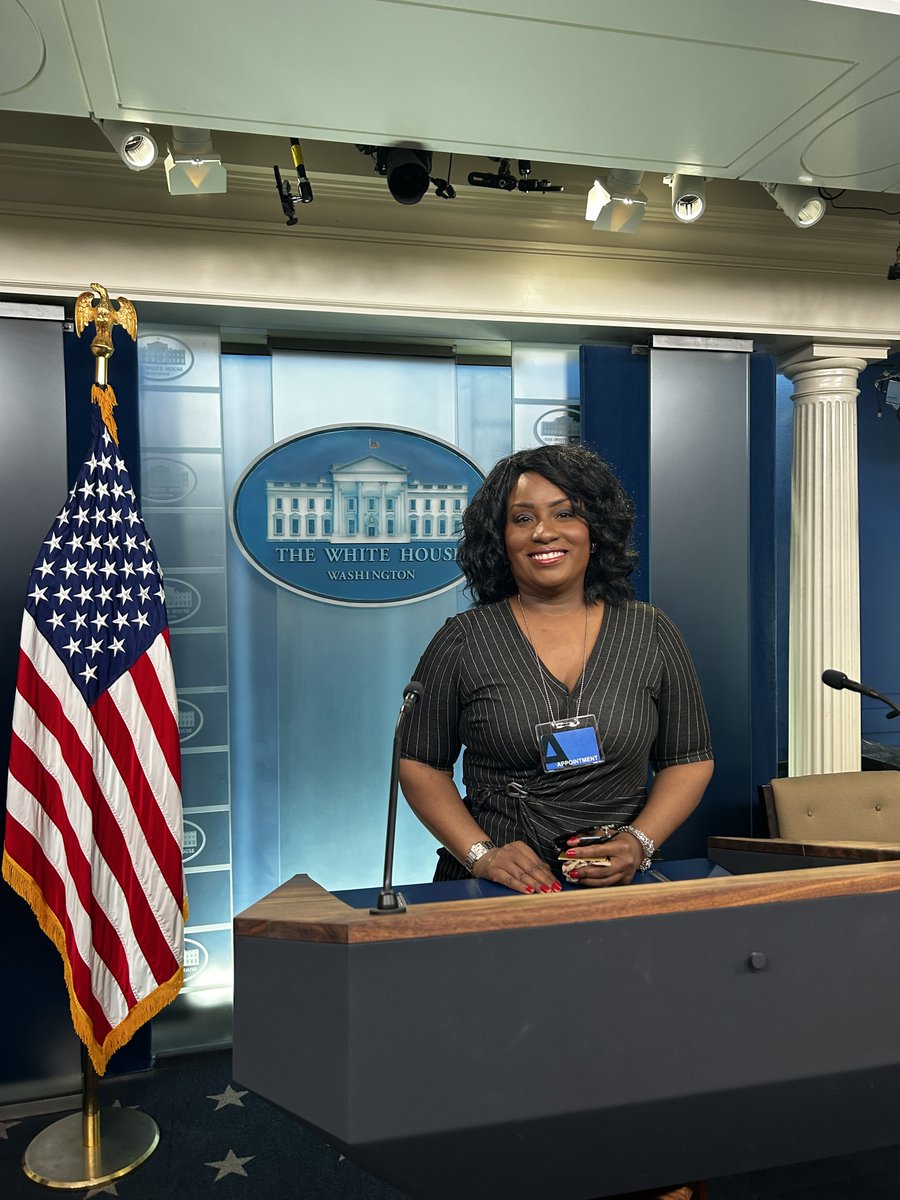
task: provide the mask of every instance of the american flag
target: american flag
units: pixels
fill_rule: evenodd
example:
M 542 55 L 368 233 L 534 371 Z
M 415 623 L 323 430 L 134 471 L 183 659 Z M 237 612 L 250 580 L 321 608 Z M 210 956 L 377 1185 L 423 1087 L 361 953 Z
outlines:
M 104 1074 L 109 1057 L 179 992 L 182 983 L 185 895 L 181 853 L 182 829 L 178 719 L 161 571 L 138 509 L 124 461 L 95 408 L 91 448 L 66 503 L 52 525 L 30 576 L 23 620 L 11 743 L 3 876 L 28 903 L 62 956 L 73 1022 L 98 1074 Z

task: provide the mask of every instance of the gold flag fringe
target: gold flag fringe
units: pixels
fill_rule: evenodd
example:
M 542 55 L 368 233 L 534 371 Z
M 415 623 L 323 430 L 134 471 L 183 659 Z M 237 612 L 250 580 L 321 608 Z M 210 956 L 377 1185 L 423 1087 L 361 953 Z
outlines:
M 113 409 L 118 403 L 112 386 L 107 383 L 104 387 L 94 382 L 92 386 L 91 397 L 92 401 L 100 407 L 102 418 L 114 442 L 118 446 L 117 426 L 113 414 Z
M 183 965 L 179 967 L 172 977 L 158 986 L 152 993 L 139 1002 L 107 1036 L 101 1045 L 96 1039 L 91 1021 L 79 1003 L 73 987 L 71 966 L 66 953 L 65 935 L 59 920 L 46 904 L 37 882 L 3 850 L 2 877 L 31 907 L 42 931 L 56 947 L 63 961 L 65 981 L 70 1000 L 70 1012 L 76 1034 L 85 1045 L 97 1075 L 102 1077 L 112 1055 L 131 1040 L 138 1028 L 155 1016 L 178 995 L 183 985 Z

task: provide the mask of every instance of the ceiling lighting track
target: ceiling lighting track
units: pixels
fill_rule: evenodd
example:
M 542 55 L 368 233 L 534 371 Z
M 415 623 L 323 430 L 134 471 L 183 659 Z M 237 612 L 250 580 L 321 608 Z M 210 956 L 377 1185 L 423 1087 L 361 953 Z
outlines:
M 225 193 L 227 189 L 227 174 L 220 157 L 214 150 L 210 130 L 188 127 L 172 127 L 172 142 L 168 146 L 165 164 L 168 188 L 171 195 L 218 194 Z
M 613 169 L 607 173 L 603 179 L 597 177 L 588 194 L 585 219 L 593 222 L 594 229 L 616 233 L 630 233 L 637 229 L 645 214 L 648 197 L 638 189 L 644 173 L 640 171 Z
M 117 120 L 107 120 L 94 117 L 95 122 L 115 149 L 123 163 L 131 170 L 139 172 L 147 169 L 155 163 L 158 155 L 157 143 L 146 126 Z
M 789 184 L 764 182 L 760 185 L 772 196 L 777 205 L 798 228 L 809 228 L 818 223 L 826 213 L 826 202 L 820 195 L 817 188 Z

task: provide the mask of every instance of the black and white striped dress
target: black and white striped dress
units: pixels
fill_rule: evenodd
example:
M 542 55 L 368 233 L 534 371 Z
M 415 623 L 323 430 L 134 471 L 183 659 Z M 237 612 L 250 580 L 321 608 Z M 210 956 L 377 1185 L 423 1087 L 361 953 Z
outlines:
M 505 600 L 466 611 L 447 620 L 426 649 L 414 674 L 425 689 L 404 730 L 401 755 L 450 772 L 462 748 L 466 805 L 488 838 L 498 844 L 523 839 L 555 867 L 557 851 L 552 843 L 556 835 L 589 825 L 627 823 L 635 819 L 646 801 L 648 763 L 655 769 L 712 759 L 707 718 L 694 667 L 680 633 L 662 611 L 642 602 L 607 603 L 600 632 L 587 661 L 580 705 L 580 680 L 571 692 L 538 661 Z M 542 769 L 534 725 L 583 713 L 596 715 L 605 761 L 597 766 L 547 774 Z M 435 880 L 465 878 L 468 872 L 442 848 Z

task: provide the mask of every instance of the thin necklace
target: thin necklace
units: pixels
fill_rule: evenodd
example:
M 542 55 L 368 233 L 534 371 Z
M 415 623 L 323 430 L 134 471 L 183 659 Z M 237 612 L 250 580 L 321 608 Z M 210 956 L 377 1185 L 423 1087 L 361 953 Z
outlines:
M 516 594 L 525 627 L 527 639 L 534 655 L 548 711 L 548 716 L 551 721 L 555 720 L 549 691 L 547 686 L 543 668 L 535 647 L 527 617 L 521 598 L 521 594 Z M 586 671 L 588 624 L 588 610 L 586 602 L 584 608 L 585 614 L 582 667 L 576 715 L 580 714 Z M 567 703 L 567 711 L 571 702 L 570 694 Z

